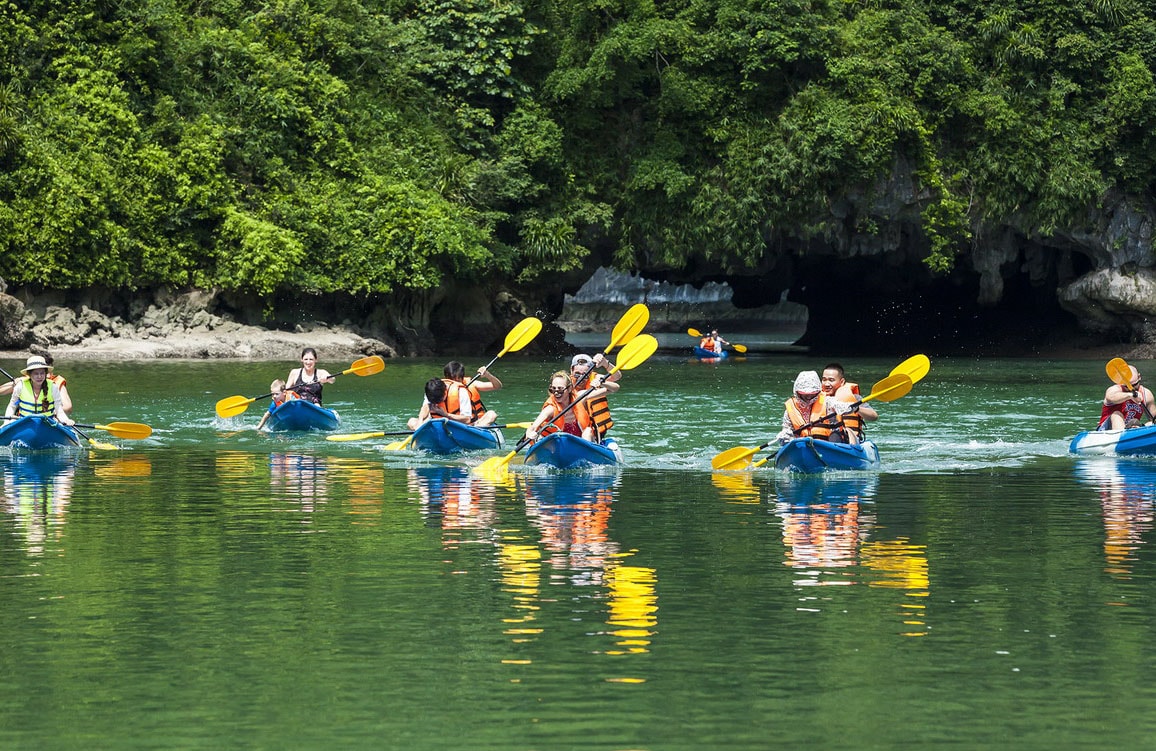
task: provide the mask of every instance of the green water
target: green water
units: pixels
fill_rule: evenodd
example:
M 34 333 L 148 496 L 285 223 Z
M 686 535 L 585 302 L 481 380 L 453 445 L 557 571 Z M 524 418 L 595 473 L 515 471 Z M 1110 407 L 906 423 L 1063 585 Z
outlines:
M 218 398 L 261 394 L 293 364 L 225 362 L 56 363 L 68 379 L 80 422 L 148 422 L 156 432 L 145 441 L 106 439 L 122 448 L 34 458 L 0 451 L 4 514 L 0 519 L 0 749 L 641 749 L 1142 748 L 1156 747 L 1156 594 L 1152 546 L 1156 462 L 1077 459 L 1067 454 L 1068 438 L 1095 423 L 1107 379 L 1101 362 L 935 359 L 930 374 L 870 427 L 885 464 L 882 473 L 809 479 L 770 472 L 711 473 L 710 457 L 735 445 L 755 446 L 773 437 L 795 372 L 824 364 L 792 355 L 703 364 L 667 354 L 628 372 L 612 405 L 626 468 L 562 474 L 523 467 L 493 481 L 468 471 L 481 457 L 450 461 L 382 449 L 385 440 L 337 443 L 316 435 L 263 435 L 253 431 L 264 402 L 225 422 L 212 414 Z M 343 415 L 342 431 L 399 430 L 420 405 L 422 384 L 442 363 L 406 361 L 369 378 L 346 375 L 326 389 L 326 401 Z M 533 418 L 556 363 L 506 357 L 495 368 L 508 387 L 487 400 L 507 422 Z M 898 361 L 854 360 L 844 363 L 866 391 Z

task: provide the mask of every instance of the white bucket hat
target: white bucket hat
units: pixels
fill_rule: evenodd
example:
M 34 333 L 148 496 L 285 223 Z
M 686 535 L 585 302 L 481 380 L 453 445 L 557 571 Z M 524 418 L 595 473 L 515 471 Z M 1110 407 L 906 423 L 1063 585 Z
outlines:
M 796 394 L 818 394 L 821 390 L 821 381 L 817 371 L 801 371 L 795 379 L 793 389 Z
M 28 375 L 30 371 L 38 369 L 44 369 L 50 372 L 53 370 L 53 366 L 48 365 L 44 358 L 41 356 L 35 355 L 27 358 L 25 367 L 20 371 L 26 375 Z

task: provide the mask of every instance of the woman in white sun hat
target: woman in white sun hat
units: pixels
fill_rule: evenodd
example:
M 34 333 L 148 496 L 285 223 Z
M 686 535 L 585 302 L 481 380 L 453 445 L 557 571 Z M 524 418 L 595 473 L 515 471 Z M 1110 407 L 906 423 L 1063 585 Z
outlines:
M 28 357 L 25 367 L 20 371 L 25 375 L 14 380 L 12 394 L 5 412 L 5 418 L 19 417 L 38 414 L 54 416 L 63 425 L 75 424 L 65 411 L 65 402 L 57 385 L 48 379 L 52 366 L 40 354 Z

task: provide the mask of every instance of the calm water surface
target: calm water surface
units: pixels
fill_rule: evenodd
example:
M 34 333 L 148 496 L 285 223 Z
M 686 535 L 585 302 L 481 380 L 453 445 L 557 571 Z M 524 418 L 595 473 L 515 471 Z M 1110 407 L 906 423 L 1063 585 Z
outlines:
M 383 448 L 391 438 L 337 444 L 317 435 L 264 435 L 253 431 L 264 401 L 234 420 L 217 420 L 212 405 L 225 395 L 261 395 L 293 362 L 62 363 L 82 422 L 145 421 L 157 431 L 146 441 L 106 439 L 121 449 L 31 456 L 0 451 L 3 516 L 0 520 L 0 749 L 592 749 L 943 748 L 1087 749 L 1156 747 L 1156 557 L 1152 549 L 1156 462 L 1074 458 L 1066 453 L 1070 436 L 1094 424 L 1107 380 L 1100 362 L 935 359 L 930 374 L 870 427 L 885 462 L 882 473 L 805 478 L 765 470 L 712 474 L 710 457 L 735 445 L 755 446 L 773 437 L 796 371 L 824 364 L 790 354 L 708 364 L 663 354 L 627 374 L 612 407 L 628 467 L 563 474 L 517 466 L 503 478 L 480 478 L 469 471 L 484 455 L 452 462 Z M 406 361 L 372 377 L 342 376 L 325 397 L 344 416 L 341 431 L 402 430 L 441 361 Z M 560 364 L 507 356 L 494 367 L 508 387 L 486 401 L 508 422 L 530 420 L 540 407 L 548 374 Z M 898 361 L 855 360 L 844 363 L 866 391 Z

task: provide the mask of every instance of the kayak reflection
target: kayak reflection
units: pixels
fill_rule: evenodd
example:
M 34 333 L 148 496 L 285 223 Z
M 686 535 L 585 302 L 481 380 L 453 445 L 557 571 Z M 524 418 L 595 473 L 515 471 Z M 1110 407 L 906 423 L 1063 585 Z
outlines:
M 1138 557 L 1138 551 L 1145 542 L 1144 538 L 1153 528 L 1156 493 L 1156 464 L 1150 459 L 1130 459 L 1110 457 L 1098 457 L 1078 460 L 1075 469 L 1077 478 L 1097 489 L 1100 498 L 1105 536 L 1104 546 L 1105 572 L 1117 577 L 1128 578 Z
M 25 552 L 30 555 L 40 556 L 48 550 L 50 543 L 60 543 L 66 515 L 71 499 L 77 466 L 82 455 L 66 451 L 0 454 L 0 473 L 3 479 L 3 495 L 4 509 L 14 522 L 14 528 L 23 541 Z

